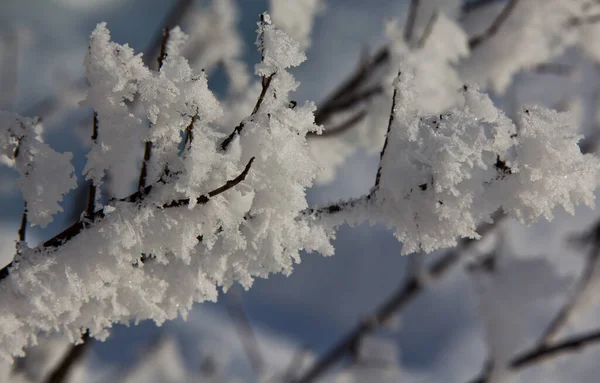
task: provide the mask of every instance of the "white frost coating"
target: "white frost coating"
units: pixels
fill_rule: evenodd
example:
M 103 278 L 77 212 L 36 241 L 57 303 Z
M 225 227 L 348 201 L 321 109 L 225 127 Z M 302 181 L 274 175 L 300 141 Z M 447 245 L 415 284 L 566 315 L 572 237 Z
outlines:
M 516 159 L 514 165 L 517 175 L 506 185 L 513 190 L 514 199 L 505 202 L 504 209 L 524 223 L 531 223 L 541 215 L 550 221 L 553 217 L 553 208 L 559 204 L 569 213 L 574 214 L 574 206 L 583 203 L 593 208 L 595 199 L 594 194 L 600 173 L 600 162 L 596 156 L 590 154 L 582 155 L 577 142 L 582 138 L 573 124 L 569 113 L 560 113 L 535 106 L 527 106 L 518 116 L 521 128 L 516 147 Z
M 382 221 L 395 230 L 395 235 L 404 243 L 403 254 L 454 246 L 459 237 L 479 238 L 476 228 L 479 223 L 491 220 L 491 216 L 497 209 L 502 209 L 511 216 L 529 224 L 542 217 L 551 218 L 553 209 L 560 205 L 571 213 L 574 206 L 581 203 L 593 206 L 593 192 L 598 184 L 600 164 L 597 158 L 590 155 L 582 155 L 577 144 L 578 137 L 566 114 L 561 114 L 538 107 L 531 107 L 521 121 L 522 131 L 517 132 L 515 125 L 492 103 L 488 96 L 479 92 L 476 87 L 468 87 L 464 92 L 463 102 L 447 112 L 428 117 L 419 107 L 416 80 L 406 66 L 396 83 L 397 100 L 385 155 L 383 159 L 380 185 L 369 198 L 351 202 L 339 212 L 332 215 L 315 214 L 316 220 L 327 227 L 334 227 L 345 222 L 360 223 L 367 219 Z
M 211 128 L 210 121 L 218 116 L 220 110 L 212 94 L 207 90 L 205 76 L 192 76 L 184 60 L 175 54 L 168 56 L 160 73 L 133 65 L 138 74 L 135 82 L 125 73 L 138 59 L 129 49 L 107 40 L 108 32 L 102 24 L 92 36 L 92 53 L 103 52 L 107 55 L 89 72 L 92 99 L 123 101 L 125 88 L 127 98 L 141 97 L 149 117 L 154 123 L 150 134 L 156 141 L 153 153 L 172 147 L 174 136 L 181 131 L 181 119 L 176 114 L 198 112 L 192 143 L 184 151 L 178 171 L 163 183 L 156 183 L 142 202 L 115 202 L 103 210 L 106 215 L 58 248 L 22 249 L 22 259 L 10 272 L 10 276 L 0 283 L 0 354 L 6 358 L 22 354 L 23 347 L 34 344 L 39 332 L 62 332 L 74 341 L 88 328 L 93 337 L 104 338 L 112 324 L 151 319 L 158 323 L 187 314 L 193 302 L 217 299 L 217 285 L 227 288 L 237 281 L 248 288 L 256 276 L 266 277 L 273 272 L 290 273 L 301 249 L 329 254 L 333 251 L 324 229 L 297 218 L 306 207 L 305 188 L 311 185 L 318 168 L 308 154 L 306 133 L 320 129 L 314 123 L 315 104 L 291 105 L 287 97 L 298 85 L 290 74 L 278 65 L 257 112 L 244 120 L 244 128 L 224 150 L 220 149 L 224 136 Z M 256 157 L 244 182 L 200 205 L 193 201 L 180 207 L 159 208 L 166 203 L 188 197 L 194 199 L 219 187 L 240 174 L 251 157 Z M 283 51 L 275 45 L 282 41 L 287 45 L 289 38 L 270 27 L 270 32 L 283 40 L 270 39 L 265 54 L 265 62 L 278 63 Z M 126 105 L 120 103 L 109 115 L 108 101 L 99 107 L 100 137 L 107 118 L 129 116 Z M 121 145 L 114 147 L 110 154 L 118 159 L 120 150 L 131 150 Z M 116 60 L 114 52 L 126 52 L 126 60 Z M 123 63 L 109 72 L 107 63 Z M 106 134 L 121 134 L 106 129 Z
M 391 62 L 390 69 L 390 74 L 392 78 L 396 76 L 398 67 L 402 64 L 407 65 L 413 68 L 419 98 L 417 101 L 422 111 L 433 114 L 443 111 L 454 105 L 457 98 L 457 91 L 463 83 L 458 74 L 456 67 L 459 61 L 469 55 L 467 36 L 456 22 L 446 17 L 443 13 L 439 13 L 433 22 L 433 26 L 429 35 L 423 30 L 424 36 L 418 36 L 424 41 L 420 47 L 419 42 L 408 44 L 404 41 L 402 29 L 398 27 L 398 22 L 393 22 L 387 25 L 387 35 L 390 41 Z
M 210 123 L 220 116 L 222 112 L 217 100 L 209 89 L 206 74 L 203 72 L 198 75 L 193 75 L 186 59 L 178 55 L 182 43 L 186 38 L 182 31 L 175 29 L 171 32 L 175 38 L 172 43 L 167 45 L 167 55 L 158 73 L 151 73 L 139 82 L 139 90 L 144 107 L 151 125 L 146 140 L 153 142 L 153 150 L 148 169 L 147 183 L 154 183 L 163 175 L 166 167 L 171 173 L 180 171 L 182 166 L 179 154 L 179 145 L 183 133 L 193 120 L 203 124 Z
M 255 66 L 255 73 L 260 76 L 268 76 L 279 70 L 297 66 L 306 60 L 306 56 L 299 43 L 283 31 L 278 29 L 273 26 L 269 14 L 262 14 L 263 21 L 259 22 L 257 43 L 256 43 L 263 56 L 263 60 Z
M 289 35 L 300 44 L 303 50 L 311 46 L 311 33 L 315 17 L 322 13 L 325 9 L 324 0 L 298 0 L 294 1 L 282 0 L 270 0 L 270 12 L 274 21 L 278 27 Z
M 64 210 L 59 204 L 65 194 L 77 187 L 77 179 L 74 174 L 74 169 L 71 163 L 72 153 L 59 153 L 43 142 L 41 135 L 41 125 L 33 119 L 25 118 L 9 112 L 0 112 L 0 154 L 13 160 L 13 164 L 20 176 L 17 181 L 17 185 L 23 194 L 23 197 L 27 204 L 29 222 L 33 225 L 39 225 L 44 227 L 53 220 L 53 215 Z
M 126 45 L 120 45 L 110 41 L 110 34 L 105 23 L 100 23 L 90 37 L 88 54 L 85 61 L 86 75 L 89 85 L 87 96 L 85 100 L 81 102 L 81 106 L 90 107 L 97 113 L 99 124 L 99 137 L 88 155 L 88 159 L 83 173 L 97 185 L 101 183 L 106 171 L 116 166 L 122 162 L 131 149 L 139 147 L 136 131 L 140 127 L 141 121 L 128 110 L 125 101 L 131 101 L 138 90 L 138 85 L 141 80 L 149 76 L 150 72 L 143 64 L 141 54 L 135 55 L 132 49 Z
M 439 13 L 427 38 L 421 47 L 417 42 L 408 45 L 404 40 L 402 31 L 397 20 L 387 24 L 386 30 L 391 56 L 387 69 L 387 83 L 391 84 L 401 65 L 409 65 L 414 72 L 419 97 L 416 101 L 422 112 L 428 114 L 437 114 L 454 106 L 460 96 L 459 90 L 463 83 L 458 74 L 456 67 L 460 60 L 469 54 L 467 37 L 457 24 L 442 13 Z M 323 170 L 318 179 L 319 183 L 328 183 L 334 179 L 336 168 L 359 149 L 363 149 L 372 154 L 378 153 L 383 145 L 388 120 L 391 95 L 387 90 L 380 96 L 372 99 L 368 106 L 368 114 L 363 121 L 347 131 L 330 139 L 317 139 L 311 141 L 312 153 Z M 329 121 L 326 127 L 333 127 L 356 114 L 356 110 L 351 110 L 347 113 L 340 113 Z M 322 150 L 324 146 L 331 147 L 327 150 Z
M 467 81 L 475 81 L 481 84 L 489 84 L 496 92 L 503 92 L 510 83 L 513 75 L 521 70 L 532 69 L 538 64 L 545 63 L 564 52 L 565 48 L 577 42 L 578 36 L 578 30 L 569 23 L 574 19 L 586 14 L 582 9 L 587 0 L 524 0 L 518 2 L 508 17 L 502 24 L 496 34 L 474 49 L 469 60 L 461 66 L 461 74 Z M 479 18 L 475 13 L 474 18 Z

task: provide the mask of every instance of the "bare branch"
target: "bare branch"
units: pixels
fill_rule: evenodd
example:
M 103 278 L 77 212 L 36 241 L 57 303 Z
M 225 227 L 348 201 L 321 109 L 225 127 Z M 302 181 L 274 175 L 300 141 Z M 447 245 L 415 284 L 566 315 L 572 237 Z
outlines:
M 231 180 L 228 180 L 225 184 L 218 188 L 208 193 L 197 198 L 197 204 L 203 204 L 207 203 L 210 199 L 217 195 L 221 194 L 237 185 L 245 179 L 255 158 L 256 157 L 252 157 L 248 162 L 243 171 L 238 176 Z M 186 199 L 181 199 L 172 201 L 163 205 L 162 204 L 162 208 L 168 208 L 184 206 L 188 205 L 190 202 L 190 198 Z
M 163 35 L 160 46 L 160 53 L 157 59 L 158 67 L 159 71 L 162 67 L 167 54 L 166 50 L 168 41 L 170 36 L 170 33 L 169 26 L 166 26 L 163 30 Z
M 95 206 L 96 192 L 97 188 L 94 184 L 94 180 L 90 180 L 89 186 L 88 197 L 86 212 L 86 218 L 93 221 L 94 217 Z M 93 113 L 93 129 L 91 139 L 94 145 L 97 143 L 98 133 L 98 116 L 96 110 Z
M 395 88 L 393 93 L 391 109 L 389 117 L 388 125 L 386 133 L 386 136 L 383 147 L 380 154 L 380 159 L 375 181 L 375 185 L 376 189 L 379 186 L 381 177 L 383 160 L 387 146 L 392 125 L 394 118 L 394 114 L 396 106 L 397 98 L 397 88 Z M 398 72 L 398 76 L 402 75 Z
M 418 11 L 420 3 L 420 0 L 411 0 L 410 6 L 407 18 L 404 29 L 404 41 L 409 45 L 412 41 L 413 35 L 415 27 Z
M 481 34 L 477 36 L 473 37 L 469 40 L 469 46 L 471 50 L 477 48 L 480 44 L 494 36 L 509 17 L 516 6 L 519 0 L 510 0 L 506 6 L 502 10 L 494 20 L 490 26 Z
M 147 172 L 148 164 L 151 158 L 151 153 L 153 144 L 150 140 L 145 142 L 142 164 L 138 181 L 138 191 L 143 191 L 146 186 Z M 160 52 L 157 59 L 158 67 L 159 71 L 161 69 L 167 54 L 166 49 L 169 37 L 169 28 L 164 28 L 162 33 L 162 37 L 160 45 Z
M 387 48 L 383 48 L 369 60 L 363 60 L 355 73 L 339 86 L 337 90 L 325 100 L 317 110 L 315 114 L 315 124 L 321 125 L 331 118 L 335 109 L 331 107 L 341 100 L 350 97 L 358 92 L 368 81 L 379 67 L 387 63 L 391 54 Z M 364 99 L 358 99 L 358 101 L 364 101 Z M 373 91 L 372 95 L 377 94 Z
M 504 1 L 505 0 L 479 0 L 481 1 L 471 2 L 464 2 L 462 7 L 461 10 L 463 14 L 467 14 L 476 11 L 485 7 L 499 2 Z
M 330 137 L 338 135 L 350 129 L 363 120 L 367 115 L 367 110 L 361 110 L 361 111 L 339 124 L 335 126 L 325 129 L 321 134 L 317 134 L 314 132 L 309 132 L 308 137 L 311 138 L 326 137 Z
M 256 104 L 250 116 L 251 117 L 256 115 L 263 101 L 275 73 L 274 73 L 269 76 L 262 78 L 262 89 Z M 225 151 L 234 138 L 240 134 L 244 126 L 244 122 L 242 122 L 237 126 L 236 126 L 231 134 L 222 142 L 221 147 L 222 150 Z
M 432 14 L 430 18 L 422 35 L 416 45 L 417 49 L 422 49 L 431 35 L 433 31 L 435 24 L 439 18 L 439 11 L 436 9 Z
M 600 330 L 596 330 L 594 331 L 574 336 L 558 342 L 551 346 L 546 346 L 534 349 L 519 355 L 512 360 L 510 364 L 511 369 L 519 369 L 527 367 L 533 364 L 538 363 L 565 353 L 578 351 L 582 348 L 596 344 L 600 341 Z

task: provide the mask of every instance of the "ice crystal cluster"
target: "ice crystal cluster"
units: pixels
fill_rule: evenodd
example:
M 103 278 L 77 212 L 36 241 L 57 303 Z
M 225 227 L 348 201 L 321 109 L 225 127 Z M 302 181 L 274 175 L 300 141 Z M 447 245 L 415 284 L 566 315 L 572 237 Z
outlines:
M 423 82 L 423 72 L 453 71 L 451 64 L 467 53 L 465 39 L 452 21 L 443 17 L 431 33 L 447 35 L 455 41 L 439 61 L 429 60 L 441 45 L 427 46 L 415 56 L 405 47 L 397 46 L 398 73 L 390 89 L 394 94 L 393 110 L 382 112 L 388 132 L 380 166 L 380 180 L 368 196 L 321 207 L 308 207 L 305 193 L 321 171 L 306 142 L 308 133 L 322 133 L 314 121 L 315 103 L 292 101 L 289 96 L 299 85 L 287 69 L 303 63 L 307 36 L 303 28 L 292 27 L 305 40 L 300 43 L 272 24 L 266 13 L 259 24 L 257 44 L 263 60 L 254 67 L 262 88 L 250 113 L 224 134 L 219 124 L 228 113 L 208 87 L 206 73 L 192 69 L 183 54 L 188 37 L 178 28 L 172 30 L 158 71 L 148 68 L 130 47 L 112 42 L 106 24 L 100 24 L 92 33 L 85 65 L 89 89 L 81 105 L 94 111 L 96 136 L 83 173 L 92 186 L 101 186 L 106 177 L 127 153 L 151 142 L 144 186 L 127 198 L 111 200 L 86 216 L 62 237 L 31 248 L 22 245 L 19 258 L 0 281 L 0 354 L 7 359 L 23 353 L 23 347 L 34 344 L 40 332 L 62 332 L 75 341 L 85 332 L 102 339 L 113 324 L 150 319 L 160 323 L 187 313 L 193 303 L 217 299 L 218 287 L 229 288 L 234 282 L 250 288 L 254 278 L 279 272 L 290 273 L 302 250 L 330 255 L 337 226 L 369 220 L 386 223 L 404 245 L 404 253 L 453 246 L 459 237 L 477 237 L 476 227 L 499 209 L 527 224 L 543 217 L 550 219 L 556 205 L 571 211 L 577 203 L 592 205 L 600 166 L 595 156 L 580 154 L 576 129 L 568 115 L 533 106 L 522 108 L 517 121 L 510 120 L 476 85 L 461 86 L 456 75 Z M 76 186 L 69 154 L 56 153 L 42 141 L 37 121 L 3 112 L 0 116 L 0 147 L 7 162 L 16 168 L 31 224 L 49 224 L 64 194 Z M 431 92 L 439 81 L 448 97 Z M 318 2 L 302 2 L 314 14 Z M 423 59 L 431 65 L 414 69 Z

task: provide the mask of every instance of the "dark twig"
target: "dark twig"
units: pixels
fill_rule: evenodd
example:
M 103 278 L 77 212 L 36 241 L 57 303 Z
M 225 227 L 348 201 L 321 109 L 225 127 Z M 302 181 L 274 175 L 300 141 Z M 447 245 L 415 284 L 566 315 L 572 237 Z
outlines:
M 146 187 L 148 164 L 151 158 L 152 146 L 153 146 L 152 142 L 149 140 L 145 142 L 143 158 L 138 181 L 138 191 L 143 191 Z M 160 45 L 160 52 L 157 59 L 158 67 L 159 71 L 161 69 L 165 59 L 167 55 L 166 49 L 169 37 L 169 31 L 168 27 L 165 27 L 162 32 L 162 37 Z
M 191 120 L 187 127 L 186 126 L 185 132 L 184 147 L 188 150 L 190 150 L 192 142 L 194 138 L 193 127 L 198 117 L 197 113 L 196 115 L 192 116 Z
M 378 53 L 374 55 L 372 59 L 368 60 L 363 60 L 357 71 L 343 83 L 339 87 L 336 91 L 325 100 L 317 110 L 315 114 L 315 123 L 318 125 L 322 125 L 332 116 L 334 109 L 332 109 L 332 105 L 334 105 L 341 100 L 353 95 L 360 90 L 362 86 L 366 83 L 377 69 L 389 61 L 390 53 L 387 48 L 382 48 Z M 361 98 L 359 101 L 363 101 Z
M 82 343 L 81 343 L 70 348 L 59 364 L 55 367 L 45 380 L 44 383 L 61 383 L 66 381 L 73 367 L 82 359 L 90 345 L 92 344 L 88 330 L 81 338 Z
M 585 347 L 597 344 L 600 340 L 600 330 L 597 330 L 573 336 L 557 342 L 552 345 L 540 345 L 535 347 L 530 350 L 523 352 L 512 358 L 508 366 L 509 370 L 516 371 L 528 367 L 534 364 L 543 362 L 551 358 L 568 353 L 578 351 Z M 486 367 L 483 373 L 468 383 L 487 383 L 491 376 L 491 369 Z
M 597 14 L 593 15 L 576 18 L 573 18 L 569 21 L 568 26 L 575 27 L 588 24 L 593 24 L 599 22 L 600 22 L 600 14 Z
M 165 40 L 164 31 L 166 29 L 170 26 L 174 26 L 179 24 L 187 12 L 193 4 L 195 0 L 179 0 L 170 11 L 161 24 L 161 28 L 157 30 L 148 47 L 144 52 L 143 56 L 146 65 L 150 66 L 151 59 L 155 57 L 161 57 L 159 55 Z M 160 65 L 160 62 L 156 63 Z
M 375 187 L 377 188 L 380 183 L 382 170 L 383 160 L 387 146 L 391 129 L 393 123 L 395 110 L 397 100 L 397 88 L 395 88 L 393 93 L 391 109 L 384 144 L 380 154 L 380 159 L 375 181 Z M 402 75 L 398 72 L 398 76 Z
M 274 73 L 267 77 L 263 77 L 261 82 L 262 84 L 262 89 L 256 104 L 250 116 L 251 117 L 257 114 L 258 111 L 264 100 L 267 91 L 269 87 L 275 73 Z M 229 145 L 233 140 L 237 136 L 240 134 L 244 126 L 244 122 L 242 122 L 237 126 L 236 126 L 231 134 L 222 142 L 221 147 L 222 150 L 226 150 Z
M 594 331 L 573 336 L 549 346 L 543 346 L 521 354 L 516 357 L 511 361 L 510 366 L 511 369 L 519 369 L 527 367 L 535 363 L 541 362 L 549 358 L 569 352 L 579 351 L 581 348 L 595 344 L 600 342 L 600 330 L 596 330 Z
M 28 214 L 27 202 L 24 202 L 24 206 L 21 218 L 20 226 L 18 230 L 18 241 L 23 243 L 26 239 L 26 231 L 28 220 L 27 214 Z
M 439 11 L 436 9 L 432 14 L 428 22 L 422 35 L 416 45 L 417 49 L 422 49 L 431 35 L 433 31 L 434 27 L 436 23 L 439 18 Z
M 357 90 L 345 95 L 341 95 L 336 99 L 329 102 L 321 107 L 316 115 L 320 119 L 315 118 L 316 123 L 318 124 L 322 123 L 322 115 L 331 116 L 336 113 L 349 109 L 364 101 L 366 101 L 381 93 L 383 89 L 380 85 L 376 85 L 361 91 Z
M 326 371 L 344 358 L 363 337 L 378 328 L 420 294 L 426 287 L 420 275 L 413 275 L 394 292 L 389 299 L 382 303 L 376 311 L 347 334 L 320 358 L 316 362 L 310 369 L 294 382 L 299 383 L 313 382 Z M 447 252 L 426 269 L 427 283 L 440 279 L 459 261 L 461 253 L 477 241 L 470 239 L 462 239 L 456 248 Z M 488 234 L 503 217 L 496 214 L 494 223 L 481 225 L 478 231 L 482 237 Z
M 202 195 L 196 199 L 197 204 L 204 204 L 208 202 L 213 197 L 223 193 L 228 190 L 232 188 L 244 180 L 246 177 L 255 158 L 256 157 L 252 157 L 248 162 L 243 171 L 238 176 L 231 180 L 228 180 L 225 184 L 220 187 L 209 192 L 208 194 Z M 186 199 L 181 199 L 172 201 L 163 205 L 162 204 L 162 208 L 168 208 L 184 206 L 188 205 L 190 202 L 190 198 Z
M 93 221 L 94 217 L 95 207 L 96 192 L 97 188 L 94 184 L 94 180 L 90 180 L 89 187 L 87 204 L 86 213 L 86 219 Z M 93 116 L 93 129 L 91 139 L 93 144 L 97 144 L 98 132 L 98 116 L 96 111 L 94 111 Z
M 420 2 L 419 0 L 411 0 L 410 6 L 406 22 L 404 29 L 404 40 L 407 44 L 411 44 L 413 36 Z
M 308 137 L 330 137 L 338 135 L 348 130 L 353 127 L 360 122 L 367 116 L 367 110 L 362 110 L 346 120 L 336 126 L 330 127 L 324 130 L 320 135 L 313 132 L 308 133 Z
M 505 0 L 479 0 L 481 1 L 471 2 L 464 2 L 462 7 L 461 10 L 463 14 L 467 14 L 478 10 L 490 5 L 503 1 Z
M 506 21 L 512 13 L 517 4 L 519 0 L 510 0 L 506 6 L 502 10 L 494 20 L 490 26 L 481 34 L 477 36 L 473 37 L 469 40 L 469 46 L 471 50 L 475 49 L 485 41 L 493 37 L 497 33 L 500 28 Z
M 239 295 L 232 291 L 227 296 L 227 304 L 228 312 L 237 329 L 245 353 L 255 373 L 257 380 L 261 379 L 264 369 L 264 360 L 259 349 L 258 343 L 254 333 L 252 325 L 245 311 Z
M 164 61 L 167 56 L 167 51 L 166 51 L 169 38 L 170 34 L 169 26 L 166 26 L 163 30 L 163 36 L 161 40 L 160 49 L 160 54 L 159 54 L 157 59 L 158 67 L 159 71 L 162 68 Z

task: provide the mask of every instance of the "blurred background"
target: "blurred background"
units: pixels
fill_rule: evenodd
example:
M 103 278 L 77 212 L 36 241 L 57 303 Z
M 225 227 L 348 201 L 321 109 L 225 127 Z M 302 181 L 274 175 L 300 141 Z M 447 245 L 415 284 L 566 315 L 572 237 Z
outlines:
M 197 304 L 187 320 L 179 319 L 159 327 L 149 322 L 113 327 L 105 342 L 91 341 L 64 381 L 149 382 L 238 382 L 278 381 L 301 376 L 345 336 L 375 313 L 391 297 L 396 297 L 413 278 L 424 283 L 412 297 L 345 352 L 319 379 L 344 382 L 466 382 L 482 373 L 490 356 L 502 361 L 531 348 L 553 319 L 577 295 L 577 303 L 560 329 L 559 339 L 599 328 L 595 267 L 594 239 L 578 237 L 593 231 L 599 213 L 581 206 L 574 216 L 559 210 L 553 222 L 543 221 L 529 228 L 505 219 L 481 244 L 458 250 L 459 256 L 439 276 L 424 272 L 449 253 L 445 250 L 430 254 L 400 255 L 402 244 L 384 227 L 378 225 L 342 226 L 335 240 L 336 255 L 329 257 L 305 253 L 291 276 L 276 275 L 256 281 L 248 292 L 236 285 L 215 303 Z M 155 55 L 151 48 L 174 10 L 184 2 L 173 0 L 4 0 L 0 1 L 0 108 L 43 119 L 45 140 L 58 152 L 72 152 L 79 180 L 89 146 L 90 111 L 77 106 L 86 94 L 83 63 L 89 35 L 99 21 L 106 21 L 115 42 L 127 43 L 137 51 Z M 345 80 L 356 73 L 357 67 L 386 44 L 386 23 L 396 18 L 402 26 L 408 18 L 411 0 L 327 0 L 303 2 L 318 5 L 311 34 L 306 43 L 308 60 L 292 72 L 302 84 L 293 98 L 321 103 Z M 584 37 L 540 63 L 518 66 L 509 73 L 506 87 L 476 79 L 510 117 L 522 103 L 538 103 L 577 113 L 584 134 L 593 138 L 598 125 L 598 62 L 584 47 Z M 209 87 L 222 99 L 231 94 L 232 82 L 220 60 L 237 60 L 251 67 L 261 58 L 255 47 L 257 15 L 270 8 L 277 25 L 276 7 L 294 7 L 294 1 L 242 0 L 197 0 L 188 2 L 175 21 L 203 47 L 189 53 L 198 70 L 209 65 Z M 336 137 L 320 139 L 319 150 L 342 151 L 344 155 L 320 158 L 328 175 L 307 192 L 310 205 L 366 194 L 372 186 L 377 171 L 379 150 L 359 145 L 336 146 Z M 568 353 L 494 377 L 500 381 L 553 382 L 596 382 L 600 373 L 600 349 L 592 344 L 578 353 Z M 456 0 L 422 1 L 417 21 L 422 31 L 433 12 L 444 12 L 472 35 L 494 21 L 508 1 L 463 2 Z M 41 345 L 13 365 L 2 364 L 4 381 L 42 381 L 73 348 L 57 337 L 42 338 Z M 0 168 L 0 259 L 3 266 L 12 260 L 23 203 L 15 184 L 17 173 L 7 166 Z M 26 242 L 31 246 L 56 234 L 81 216 L 83 188 L 68 194 L 63 211 L 47 229 L 31 228 Z M 139 151 L 111 185 L 113 195 L 126 195 L 138 166 Z M 466 69 L 486 65 L 491 58 L 478 55 L 459 65 Z M 212 34 L 213 44 L 224 48 L 221 52 L 197 36 Z M 540 64 L 549 64 L 546 70 L 531 69 Z

